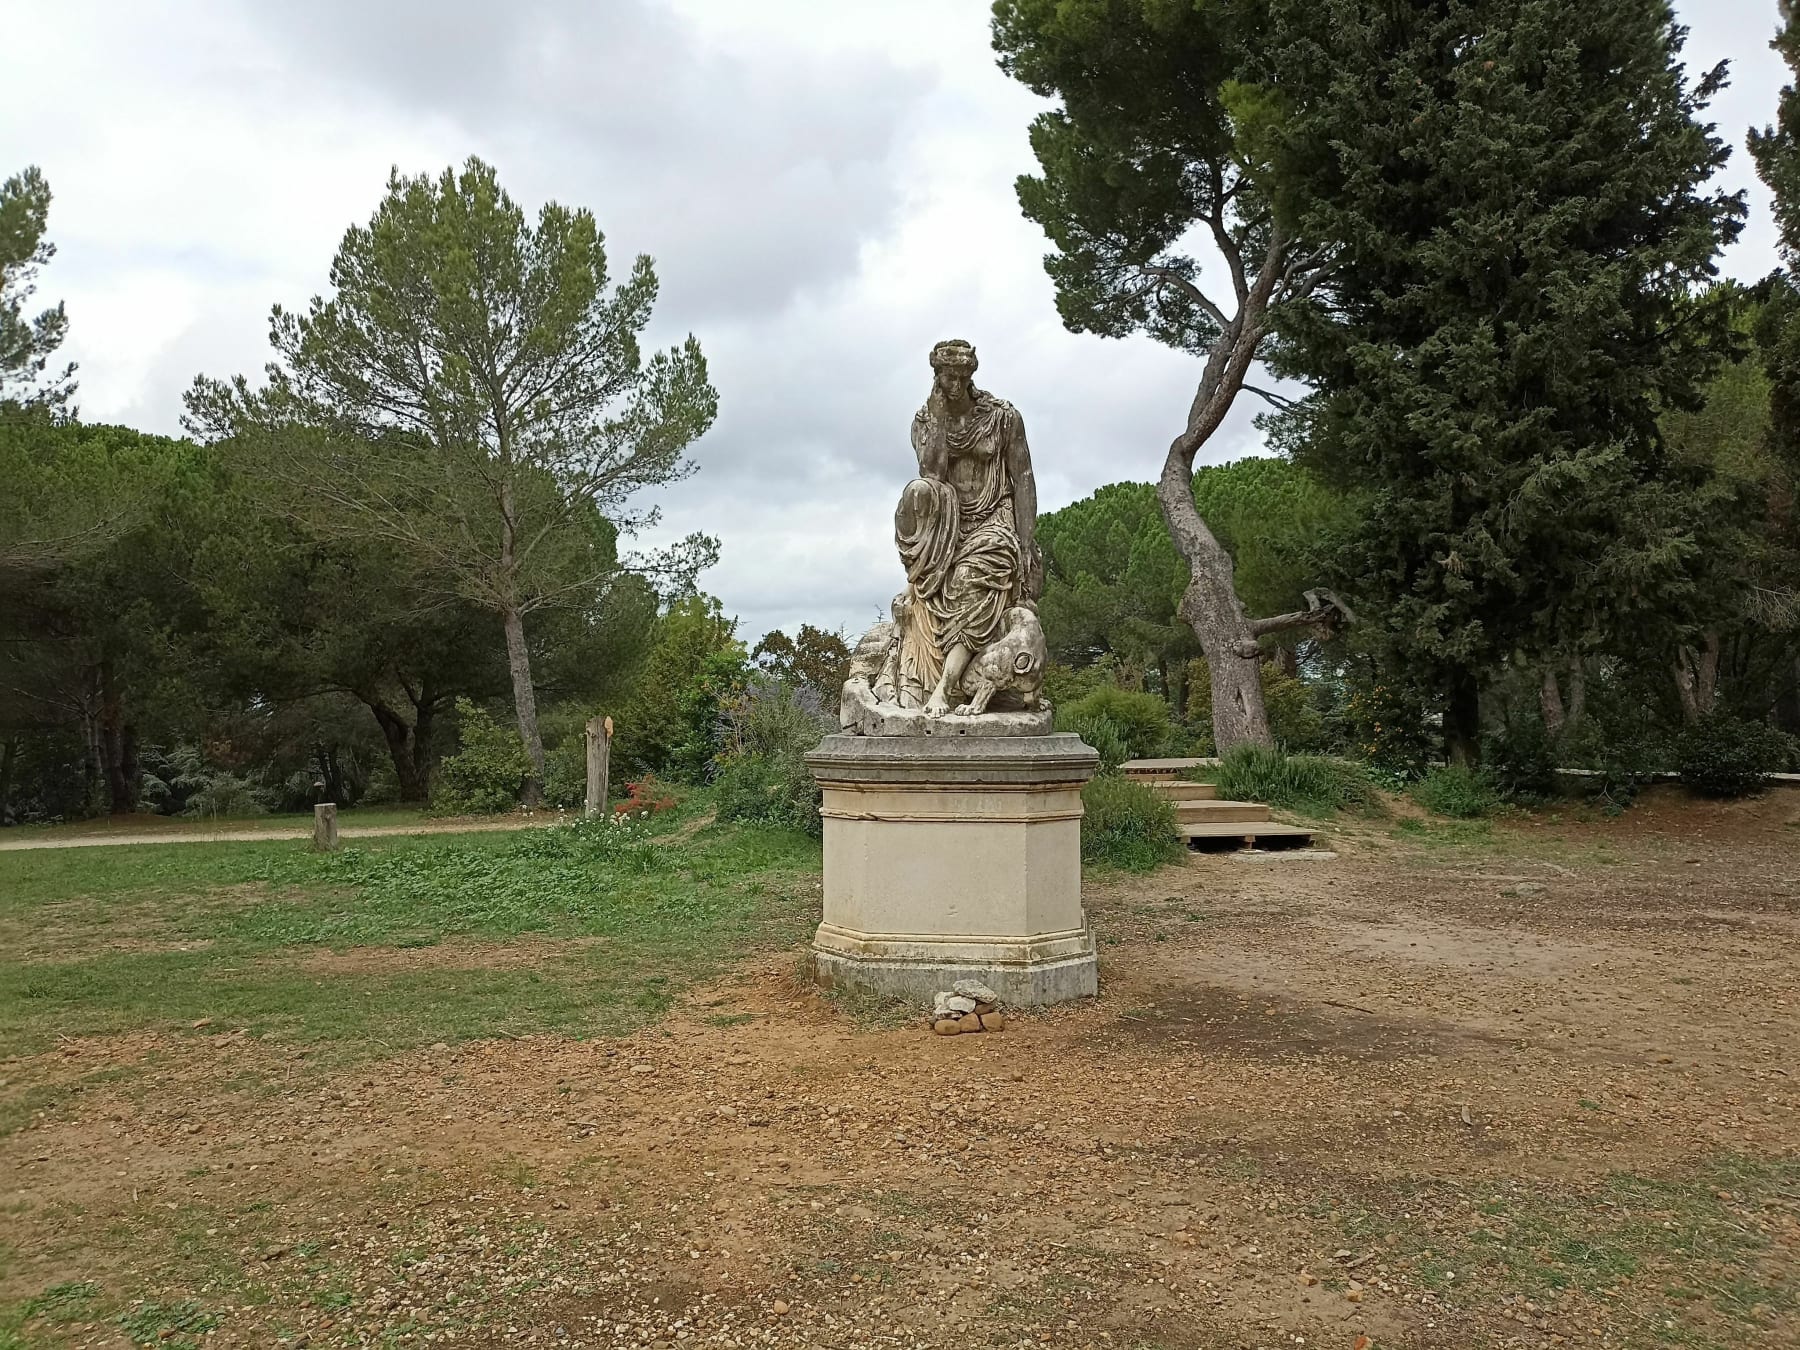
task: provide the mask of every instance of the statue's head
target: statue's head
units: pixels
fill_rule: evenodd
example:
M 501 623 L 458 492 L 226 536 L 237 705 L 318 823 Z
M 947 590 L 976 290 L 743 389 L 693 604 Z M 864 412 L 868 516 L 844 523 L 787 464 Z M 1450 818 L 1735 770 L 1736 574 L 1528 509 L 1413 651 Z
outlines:
M 935 384 L 952 398 L 965 399 L 971 397 L 972 379 L 978 365 L 975 349 L 969 342 L 959 339 L 948 339 L 937 343 L 931 350 L 929 361 L 935 375 Z

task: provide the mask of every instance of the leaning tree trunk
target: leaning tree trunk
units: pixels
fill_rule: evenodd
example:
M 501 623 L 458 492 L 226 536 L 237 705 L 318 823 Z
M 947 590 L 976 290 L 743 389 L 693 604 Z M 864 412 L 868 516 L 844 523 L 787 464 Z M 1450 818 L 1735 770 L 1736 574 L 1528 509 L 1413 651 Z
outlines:
M 528 651 L 521 616 L 515 608 L 502 614 L 519 731 L 531 763 L 531 770 L 524 784 L 521 796 L 525 806 L 536 806 L 542 803 L 542 788 L 545 772 L 545 756 L 539 729 Z
M 1192 628 L 1201 646 L 1210 673 L 1215 747 L 1221 756 L 1242 745 L 1273 746 L 1273 742 L 1263 698 L 1260 671 L 1261 651 L 1244 608 L 1235 591 L 1233 561 L 1203 521 L 1193 500 L 1191 461 L 1171 453 L 1158 486 L 1158 500 L 1177 551 L 1188 563 L 1191 578 L 1177 609 L 1182 619 Z

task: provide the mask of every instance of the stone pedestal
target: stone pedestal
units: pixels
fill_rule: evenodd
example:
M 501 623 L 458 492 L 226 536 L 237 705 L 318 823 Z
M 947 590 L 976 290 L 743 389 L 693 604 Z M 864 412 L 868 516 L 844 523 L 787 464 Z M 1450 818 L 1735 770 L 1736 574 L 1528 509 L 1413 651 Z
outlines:
M 1014 1006 L 1052 1003 L 1097 993 L 1095 944 L 1080 901 L 1080 790 L 1097 769 L 1098 755 L 1073 734 L 1033 736 L 828 736 L 806 760 L 823 790 L 824 914 L 812 948 L 820 984 L 855 987 L 923 1002 L 958 979 L 977 978 Z

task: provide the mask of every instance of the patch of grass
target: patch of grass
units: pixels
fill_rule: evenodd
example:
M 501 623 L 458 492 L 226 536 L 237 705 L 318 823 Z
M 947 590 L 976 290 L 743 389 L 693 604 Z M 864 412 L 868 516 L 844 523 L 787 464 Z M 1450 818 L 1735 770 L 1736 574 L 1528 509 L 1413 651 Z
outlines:
M 1478 819 L 1493 815 L 1503 804 L 1494 780 L 1484 772 L 1464 765 L 1443 765 L 1434 767 L 1409 789 L 1410 794 L 1416 802 L 1435 815 L 1459 819 Z
M 198 1347 L 198 1338 L 218 1326 L 220 1317 L 205 1310 L 193 1299 L 167 1303 L 151 1302 L 136 1305 L 118 1318 L 118 1324 L 131 1344 L 149 1346 Z
M 1186 850 L 1176 834 L 1174 812 L 1169 802 L 1148 788 L 1116 773 L 1100 773 L 1082 789 L 1083 814 L 1081 844 L 1083 861 L 1100 863 L 1131 872 L 1146 872 L 1182 858 Z
M 1361 763 L 1327 756 L 1290 755 L 1273 748 L 1242 746 L 1225 755 L 1215 778 L 1221 798 L 1261 803 L 1314 816 L 1327 816 L 1350 808 L 1367 812 L 1376 810 L 1380 802 L 1366 768 Z
M 1451 848 L 1491 848 L 1496 843 L 1492 823 L 1486 820 L 1465 820 L 1437 821 L 1413 819 L 1403 819 L 1395 824 L 1395 832 L 1402 837 L 1434 847 Z
M 848 1018 L 860 1029 L 895 1029 L 918 1022 L 927 1010 L 906 1000 L 861 989 L 833 986 L 822 991 L 824 999 L 837 1011 Z M 800 977 L 811 984 L 810 970 Z
M 750 1013 L 722 1014 L 708 1014 L 703 1019 L 707 1025 L 722 1029 L 748 1024 L 759 1020 L 760 1014 Z
M 0 854 L 0 945 L 28 956 L 0 965 L 0 1041 L 29 1054 L 57 1035 L 89 1035 L 146 1027 L 188 1030 L 195 1023 L 331 1046 L 334 1055 L 357 1058 L 435 1041 L 549 1030 L 598 1035 L 626 1031 L 663 1012 L 686 985 L 752 949 L 793 940 L 804 932 L 816 896 L 819 845 L 797 832 L 766 827 L 709 826 L 668 844 L 643 831 L 596 823 L 505 834 L 399 837 L 321 857 L 287 843 L 133 847 Z M 459 937 L 506 945 L 522 937 L 536 938 L 528 959 L 400 960 L 393 954 Z M 27 942 L 48 913 L 63 936 L 44 957 Z M 374 948 L 345 963 L 322 959 L 323 949 Z M 123 928 L 134 937 L 121 951 L 104 945 Z
M 1375 1205 L 1338 1205 L 1337 1215 L 1348 1238 L 1387 1245 L 1433 1288 L 1517 1295 L 1545 1302 L 1567 1294 L 1600 1299 L 1666 1343 L 1737 1344 L 1741 1334 L 1718 1335 L 1720 1323 L 1768 1327 L 1776 1316 L 1800 1310 L 1800 1273 L 1784 1257 L 1773 1235 L 1800 1213 L 1800 1160 L 1723 1155 L 1688 1173 L 1655 1177 L 1617 1172 L 1583 1193 L 1543 1194 L 1508 1185 L 1490 1191 L 1473 1207 L 1474 1223 L 1457 1219 L 1465 1192 L 1428 1183 L 1398 1188 Z M 1438 1223 L 1419 1216 L 1446 1215 Z

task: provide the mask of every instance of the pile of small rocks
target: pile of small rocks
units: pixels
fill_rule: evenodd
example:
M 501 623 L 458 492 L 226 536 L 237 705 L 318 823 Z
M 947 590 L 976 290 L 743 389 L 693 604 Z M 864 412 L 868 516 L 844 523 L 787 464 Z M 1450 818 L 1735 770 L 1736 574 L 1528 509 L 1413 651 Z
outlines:
M 1005 1018 L 998 1006 L 1000 998 L 993 990 L 975 980 L 958 980 L 950 991 L 940 991 L 935 995 L 931 1029 L 937 1034 L 946 1036 L 964 1033 L 1004 1030 Z

